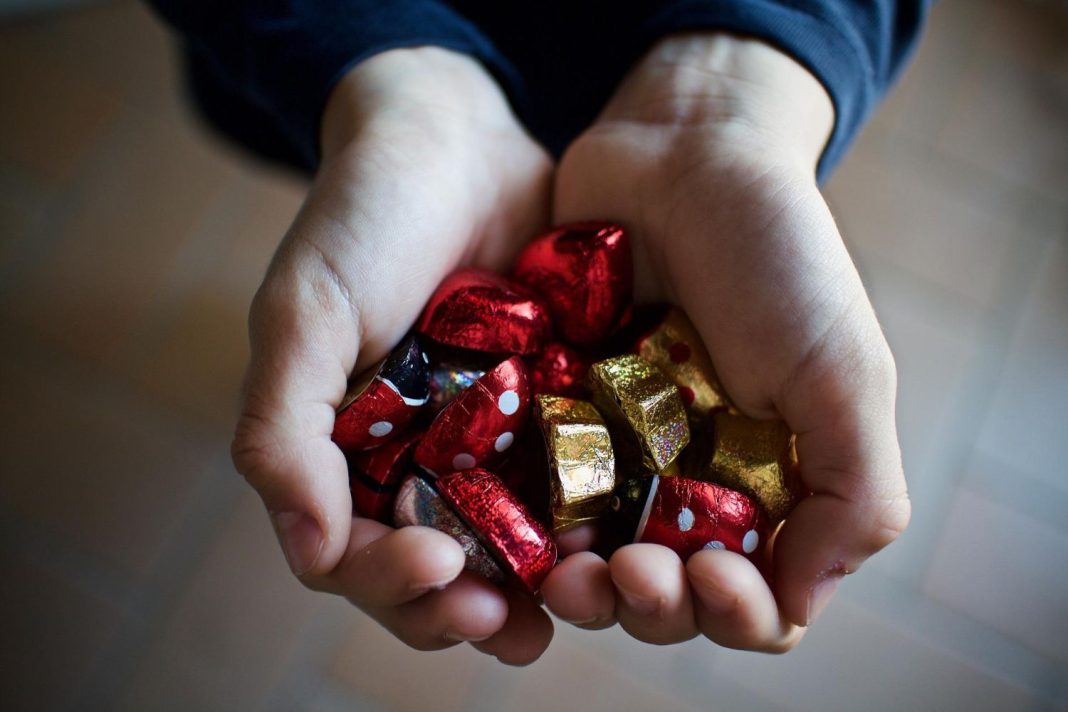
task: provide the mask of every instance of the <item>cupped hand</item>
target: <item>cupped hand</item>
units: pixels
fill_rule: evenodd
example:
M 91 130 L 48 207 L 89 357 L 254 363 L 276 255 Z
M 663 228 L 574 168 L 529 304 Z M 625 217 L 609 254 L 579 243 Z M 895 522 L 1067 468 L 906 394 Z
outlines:
M 547 227 L 552 164 L 516 121 L 498 87 L 476 62 L 439 48 L 392 50 L 367 60 L 348 73 L 330 97 L 323 119 L 323 163 L 302 209 L 277 252 L 250 313 L 251 362 L 247 373 L 243 408 L 233 444 L 234 463 L 264 500 L 291 569 L 307 586 L 347 597 L 407 644 L 420 649 L 440 649 L 464 640 L 508 663 L 525 664 L 539 656 L 552 638 L 552 622 L 531 597 L 501 590 L 463 570 L 462 548 L 445 534 L 418 526 L 399 530 L 353 516 L 345 458 L 331 440 L 335 409 L 344 395 L 348 377 L 378 361 L 402 338 L 441 279 L 455 267 L 467 264 L 505 270 L 525 238 Z
M 721 380 L 737 406 L 750 417 L 783 419 L 796 435 L 803 482 L 811 492 L 788 517 L 774 542 L 772 586 L 745 558 L 727 551 L 703 551 L 683 564 L 673 552 L 657 545 L 635 544 L 619 549 L 607 563 L 588 553 L 566 557 L 544 584 L 545 603 L 560 617 L 586 627 L 603 627 L 617 620 L 632 636 L 651 643 L 670 644 L 702 634 L 724 646 L 776 652 L 791 649 L 825 605 L 839 579 L 896 538 L 907 524 L 910 508 L 900 461 L 894 418 L 896 375 L 893 360 L 855 268 L 815 182 L 815 165 L 833 123 L 833 110 L 825 91 L 806 70 L 766 44 L 720 35 L 692 35 L 665 39 L 634 69 L 596 123 L 567 150 L 557 174 L 553 222 L 608 218 L 629 228 L 634 239 L 638 300 L 674 302 L 686 309 L 706 343 Z

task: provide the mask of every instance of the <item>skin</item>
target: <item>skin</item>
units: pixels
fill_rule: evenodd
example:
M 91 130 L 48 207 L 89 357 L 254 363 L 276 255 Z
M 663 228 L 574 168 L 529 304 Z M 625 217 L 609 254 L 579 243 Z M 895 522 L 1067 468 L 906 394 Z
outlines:
M 782 417 L 795 433 L 809 496 L 789 517 L 773 546 L 774 590 L 746 559 L 726 551 L 702 551 L 684 564 L 665 547 L 639 544 L 623 547 L 607 562 L 586 551 L 571 553 L 551 573 L 542 590 L 546 607 L 563 620 L 591 630 L 617 624 L 639 640 L 666 645 L 701 635 L 728 647 L 777 652 L 792 648 L 825 605 L 836 581 L 896 538 L 908 523 L 909 508 L 894 424 L 895 368 L 873 311 L 813 177 L 816 162 L 834 122 L 825 90 L 803 68 L 766 44 L 706 33 L 663 40 L 632 70 L 595 124 L 575 141 L 557 167 L 516 121 L 498 87 L 476 62 L 442 49 L 426 48 L 389 51 L 357 65 L 334 91 L 323 116 L 323 163 L 301 211 L 279 249 L 250 312 L 251 361 L 233 449 L 235 464 L 262 497 L 294 573 L 310 588 L 345 596 L 409 646 L 436 650 L 464 641 L 510 665 L 529 664 L 547 649 L 553 623 L 535 599 L 496 588 L 464 571 L 461 548 L 445 534 L 419 527 L 397 530 L 352 515 L 344 459 L 329 437 L 348 376 L 376 362 L 403 336 L 440 280 L 459 265 L 505 270 L 524 241 L 553 223 L 584 219 L 614 219 L 629 227 L 635 246 L 637 298 L 678 303 L 688 312 L 703 336 L 724 384 L 737 405 L 751 417 Z M 581 551 L 590 536 L 578 531 L 562 548 Z

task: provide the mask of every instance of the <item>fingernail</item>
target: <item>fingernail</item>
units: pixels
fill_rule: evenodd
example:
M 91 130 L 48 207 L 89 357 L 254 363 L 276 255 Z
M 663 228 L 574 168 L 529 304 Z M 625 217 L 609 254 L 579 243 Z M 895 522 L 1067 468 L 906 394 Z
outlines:
M 831 574 L 816 583 L 810 591 L 808 603 L 808 620 L 807 625 L 810 625 L 816 621 L 831 599 L 841 579 L 841 574 Z
M 465 636 L 461 634 L 448 631 L 444 633 L 444 637 L 447 641 L 459 643 L 462 642 L 479 642 L 485 640 L 492 636 L 488 635 L 479 637 L 473 636 Z
M 600 618 L 595 616 L 590 618 L 579 620 L 563 619 L 565 618 L 560 619 L 570 624 L 577 626 L 590 625 L 598 622 Z
M 272 514 L 272 522 L 290 568 L 294 575 L 301 576 L 313 568 L 322 550 L 323 538 L 321 531 L 315 519 L 301 512 L 281 512 Z
M 661 608 L 661 601 L 657 598 L 650 599 L 635 596 L 620 589 L 619 592 L 624 604 L 630 608 L 635 612 L 642 615 L 653 615 L 658 613 Z

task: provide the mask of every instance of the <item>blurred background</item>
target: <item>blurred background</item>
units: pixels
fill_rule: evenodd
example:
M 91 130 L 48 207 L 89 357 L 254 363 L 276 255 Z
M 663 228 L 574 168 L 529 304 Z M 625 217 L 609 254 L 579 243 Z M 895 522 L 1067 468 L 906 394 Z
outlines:
M 663 649 L 638 643 L 617 630 L 586 633 L 561 624 L 549 652 L 529 669 L 507 669 L 465 648 L 432 654 L 411 652 L 341 600 L 307 592 L 290 577 L 258 500 L 231 468 L 228 445 L 246 351 L 245 313 L 272 251 L 299 206 L 305 183 L 232 150 L 203 129 L 183 101 L 172 39 L 145 7 L 128 0 L 30 12 L 31 1 L 8 0 L 0 6 L 0 558 L 0 706 L 10 709 L 604 710 L 1068 710 L 1068 6 L 1018 0 L 943 0 L 935 9 L 918 57 L 828 187 L 829 198 L 885 325 L 900 368 L 899 426 L 916 512 L 905 537 L 851 578 L 799 649 L 783 658 L 733 652 L 699 641 Z

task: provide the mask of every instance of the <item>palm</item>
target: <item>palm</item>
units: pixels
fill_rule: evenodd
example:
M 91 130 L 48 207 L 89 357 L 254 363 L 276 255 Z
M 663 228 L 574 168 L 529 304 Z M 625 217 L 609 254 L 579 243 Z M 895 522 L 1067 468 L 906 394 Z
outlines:
M 629 228 L 635 241 L 637 295 L 639 300 L 676 302 L 688 312 L 704 338 L 720 377 L 736 404 L 751 417 L 783 418 L 797 434 L 806 485 L 816 493 L 794 511 L 777 540 L 775 553 L 776 589 L 773 593 L 747 562 L 699 554 L 685 567 L 694 595 L 686 589 L 680 563 L 644 546 L 628 547 L 610 561 L 611 580 L 624 598 L 645 597 L 671 609 L 656 616 L 676 621 L 675 630 L 653 627 L 624 603 L 620 620 L 630 632 L 650 642 L 673 642 L 700 631 L 727 645 L 776 649 L 788 648 L 801 636 L 794 624 L 808 621 L 812 581 L 854 569 L 853 558 L 842 551 L 828 562 L 824 556 L 858 523 L 838 512 L 840 504 L 869 495 L 860 487 L 872 456 L 895 462 L 896 452 L 865 452 L 838 436 L 855 427 L 859 407 L 855 393 L 870 387 L 873 401 L 890 406 L 879 415 L 881 427 L 893 428 L 892 385 L 881 370 L 887 350 L 858 277 L 812 177 L 783 160 L 770 159 L 761 143 L 727 140 L 721 127 L 679 127 L 612 119 L 611 113 L 572 145 L 559 167 L 553 220 L 615 219 Z M 709 611 L 718 610 L 712 590 L 734 602 L 726 619 Z M 579 582 L 555 580 L 550 592 L 565 591 Z M 887 509 L 898 500 L 887 496 Z M 558 599 L 547 594 L 551 607 Z

